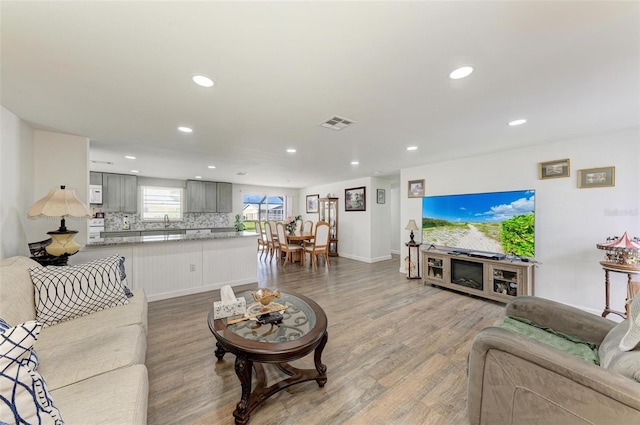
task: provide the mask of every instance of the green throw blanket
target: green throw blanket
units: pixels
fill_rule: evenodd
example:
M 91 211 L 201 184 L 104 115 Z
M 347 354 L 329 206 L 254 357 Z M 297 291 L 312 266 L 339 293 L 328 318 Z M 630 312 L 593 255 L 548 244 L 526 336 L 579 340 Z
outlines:
M 514 316 L 506 316 L 503 321 L 500 327 L 516 332 L 581 358 L 589 362 L 599 366 L 598 345 L 584 341 L 576 337 L 559 332 L 549 328 L 542 327 L 531 321 L 526 319 Z

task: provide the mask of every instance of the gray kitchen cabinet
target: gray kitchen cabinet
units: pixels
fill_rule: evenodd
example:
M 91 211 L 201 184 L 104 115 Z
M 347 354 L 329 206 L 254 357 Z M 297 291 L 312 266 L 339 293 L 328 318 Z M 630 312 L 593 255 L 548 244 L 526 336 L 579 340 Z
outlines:
M 186 187 L 186 213 L 201 212 L 231 212 L 232 208 L 232 202 L 230 201 L 231 193 L 231 184 L 215 182 L 187 180 Z
M 137 212 L 137 177 L 129 175 L 103 173 L 103 210 L 106 212 L 118 212 L 133 213 Z
M 103 174 L 98 172 L 90 172 L 90 185 L 100 185 L 100 187 L 103 183 Z
M 217 182 L 217 212 L 226 213 L 231 213 L 233 208 L 232 195 L 232 183 Z

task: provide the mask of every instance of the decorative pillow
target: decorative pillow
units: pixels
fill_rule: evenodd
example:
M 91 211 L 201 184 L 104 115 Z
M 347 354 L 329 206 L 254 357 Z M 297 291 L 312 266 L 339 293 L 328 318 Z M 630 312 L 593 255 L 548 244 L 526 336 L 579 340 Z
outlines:
M 0 333 L 0 387 L 2 391 L 0 395 L 0 422 L 22 424 L 49 424 L 60 425 L 64 424 L 59 411 L 54 405 L 43 378 L 38 372 L 29 368 L 29 357 L 42 325 L 34 321 L 30 321 L 15 327 L 9 328 Z
M 609 331 L 599 348 L 600 363 L 602 367 L 617 373 L 640 382 L 640 348 L 630 351 L 625 351 L 620 348 L 622 339 L 627 335 L 631 324 L 629 318 L 617 325 Z
M 129 298 L 133 297 L 134 295 L 127 286 L 126 275 L 125 267 L 124 263 L 125 261 L 125 257 L 120 257 L 119 268 L 119 269 L 121 280 L 122 285 L 125 295 Z
M 47 326 L 63 321 L 86 315 L 91 313 L 120 305 L 128 304 L 128 300 L 122 287 L 119 268 L 120 256 L 115 255 L 106 258 L 75 266 L 53 267 L 38 267 L 29 269 L 35 288 L 36 320 Z
M 619 348 L 623 351 L 629 351 L 634 349 L 640 342 L 640 295 L 633 298 L 629 308 L 629 318 L 626 320 L 630 322 L 630 325 L 626 333 L 620 341 Z
M 38 358 L 35 349 L 31 348 L 29 357 L 23 361 L 25 365 L 29 367 L 32 370 L 36 370 L 39 364 Z M 11 328 L 11 326 L 2 318 L 0 318 L 0 334 Z

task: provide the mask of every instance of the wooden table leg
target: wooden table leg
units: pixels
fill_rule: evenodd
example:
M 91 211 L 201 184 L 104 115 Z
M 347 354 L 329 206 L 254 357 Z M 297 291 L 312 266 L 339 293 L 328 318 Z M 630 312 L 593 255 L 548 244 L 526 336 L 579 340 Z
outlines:
M 242 393 L 241 400 L 237 405 L 233 415 L 235 418 L 235 425 L 244 425 L 248 422 L 250 415 L 250 405 L 252 373 L 253 362 L 240 356 L 236 356 L 235 367 L 235 371 L 241 383 Z
M 215 356 L 219 359 L 217 360 L 222 361 L 224 356 L 226 352 L 222 346 L 219 342 L 216 342 L 216 345 Z

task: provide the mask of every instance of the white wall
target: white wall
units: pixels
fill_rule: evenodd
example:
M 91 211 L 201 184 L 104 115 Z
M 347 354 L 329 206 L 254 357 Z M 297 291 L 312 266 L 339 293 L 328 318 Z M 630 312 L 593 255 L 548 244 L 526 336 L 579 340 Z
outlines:
M 640 128 L 556 142 L 469 158 L 421 166 L 401 171 L 401 225 L 409 219 L 421 217 L 421 199 L 407 199 L 407 180 L 426 179 L 425 195 L 437 195 L 530 189 L 536 189 L 536 258 L 540 263 L 536 270 L 535 295 L 555 300 L 594 312 L 602 312 L 604 305 L 604 273 L 598 263 L 603 259 L 603 252 L 595 248 L 596 244 L 604 241 L 609 236 L 620 235 L 627 230 L 631 236 L 640 236 Z M 615 187 L 581 189 L 577 188 L 578 169 L 615 166 Z M 570 178 L 538 180 L 538 162 L 569 158 L 571 165 Z M 615 273 L 612 277 L 612 307 L 623 312 L 626 295 L 626 276 Z M 406 256 L 406 248 L 401 257 Z
M 5 108 L 1 107 L 0 127 L 1 129 L 0 150 L 0 258 L 29 254 L 28 243 L 35 240 L 29 239 L 28 230 L 32 224 L 26 215 L 28 209 L 34 201 L 33 197 L 34 171 L 34 130 L 24 122 Z

